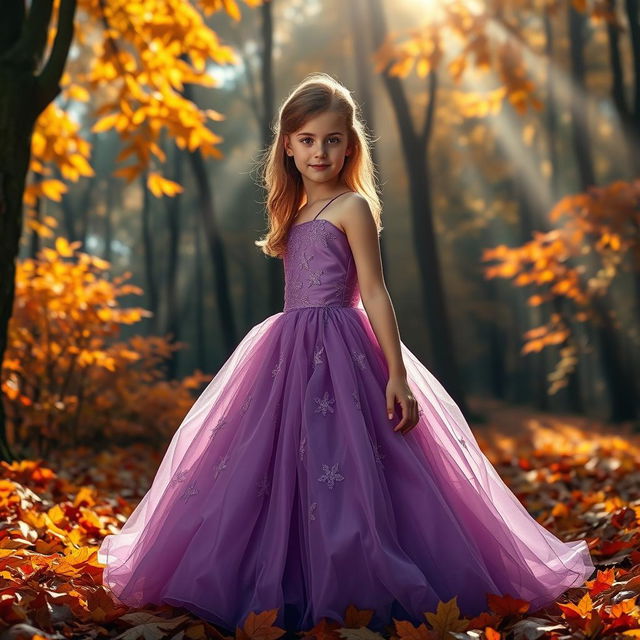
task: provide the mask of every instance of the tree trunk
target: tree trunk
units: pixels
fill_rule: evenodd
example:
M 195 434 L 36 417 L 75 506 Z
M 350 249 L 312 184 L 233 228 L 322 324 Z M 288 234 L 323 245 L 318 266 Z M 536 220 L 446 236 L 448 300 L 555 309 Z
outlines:
M 112 259 L 113 229 L 113 211 L 115 204 L 115 186 L 113 177 L 109 174 L 105 178 L 104 182 L 105 186 L 105 198 L 104 229 L 104 244 L 103 255 L 104 259 L 111 263 Z
M 166 292 L 166 305 L 167 311 L 166 332 L 170 334 L 169 341 L 174 344 L 180 340 L 179 307 L 177 291 L 178 277 L 179 249 L 181 233 L 181 219 L 182 195 L 179 193 L 172 198 L 167 199 L 166 208 L 168 234 Z M 183 184 L 183 151 L 173 144 L 173 172 L 172 179 L 179 184 Z M 169 379 L 175 379 L 177 375 L 177 352 L 173 351 L 168 363 L 167 372 Z
M 155 255 L 153 225 L 151 221 L 151 195 L 146 183 L 147 183 L 148 171 L 144 170 L 141 174 L 140 179 L 140 183 L 143 194 L 142 223 L 142 234 L 143 254 L 146 289 L 148 300 L 148 306 L 153 315 L 150 319 L 149 326 L 150 333 L 157 334 L 159 329 L 158 306 L 158 290 Z
M 41 248 L 41 235 L 35 230 L 30 228 L 29 237 L 29 254 L 30 258 L 35 259 Z M 35 213 L 35 221 L 41 224 L 42 218 L 42 197 L 37 197 L 34 209 Z M 34 183 L 42 182 L 42 177 L 37 174 L 34 177 Z M 25 180 L 26 182 L 26 175 Z
M 440 380 L 463 413 L 468 413 L 456 354 L 451 334 L 451 328 L 444 295 L 442 275 L 437 253 L 437 246 L 433 222 L 433 208 L 431 198 L 431 175 L 428 156 L 437 91 L 437 72 L 432 69 L 428 79 L 430 100 L 427 105 L 424 128 L 419 134 L 414 131 L 413 122 L 407 99 L 400 78 L 389 75 L 389 64 L 381 76 L 392 105 L 400 135 L 406 172 L 408 178 L 412 219 L 412 238 L 420 275 L 420 283 L 423 303 L 432 346 L 434 373 Z M 369 6 L 371 11 L 373 42 L 376 47 L 381 47 L 388 33 L 381 0 L 372 0 Z
M 196 293 L 195 298 L 196 360 L 196 367 L 202 371 L 206 370 L 207 357 L 206 354 L 207 349 L 205 325 L 205 313 L 204 304 L 206 297 L 204 294 L 205 290 L 204 268 L 204 264 L 202 242 L 202 236 L 200 229 L 199 218 L 194 219 L 196 253 L 195 258 L 195 289 Z
M 371 81 L 372 79 L 369 51 L 372 46 L 371 39 L 371 30 L 369 22 L 369 12 L 365 0 L 355 0 L 345 3 L 349 11 L 349 19 L 352 33 L 358 33 L 358 37 L 350 38 L 354 48 L 354 61 L 356 70 L 357 90 L 357 101 L 360 106 L 365 123 L 369 132 L 375 131 L 374 95 Z M 380 243 L 381 260 L 384 268 L 385 275 L 389 276 L 393 267 L 386 259 L 387 251 L 387 243 L 385 234 L 381 234 Z M 377 143 L 373 142 L 371 151 L 373 163 L 380 174 L 380 164 L 378 158 Z M 367 28 L 362 29 L 361 24 L 366 20 Z M 383 193 L 382 183 L 380 186 L 380 193 Z
M 590 101 L 586 86 L 586 69 L 584 55 L 585 37 L 584 33 L 587 26 L 587 19 L 584 13 L 577 10 L 570 4 L 568 8 L 568 28 L 570 39 L 570 49 L 572 77 L 575 85 L 572 89 L 571 96 L 572 131 L 574 152 L 577 163 L 580 187 L 583 192 L 590 186 L 596 184 L 590 137 L 588 111 Z
M 234 315 L 227 270 L 227 263 L 224 246 L 219 229 L 206 167 L 202 154 L 199 150 L 188 152 L 190 162 L 198 189 L 199 207 L 204 234 L 207 242 L 213 273 L 215 285 L 216 300 L 225 352 L 230 355 L 236 345 L 236 337 Z M 185 84 L 185 94 L 191 101 L 192 97 Z M 204 290 L 199 290 L 198 296 L 204 295 Z
M 30 159 L 31 139 L 36 120 L 42 111 L 60 92 L 59 83 L 66 61 L 73 34 L 73 20 L 75 12 L 75 0 L 61 0 L 58 17 L 58 27 L 50 55 L 40 74 L 36 75 L 44 52 L 53 3 L 42 0 L 33 0 L 26 18 L 24 0 L 5 0 L 0 23 L 0 363 L 4 359 L 7 343 L 8 324 L 12 313 L 15 291 L 16 262 L 23 223 L 23 196 Z M 6 418 L 3 398 L 0 398 L 0 459 L 9 461 L 15 458 L 6 439 Z
M 549 189 L 552 202 L 556 202 L 561 197 L 561 186 L 559 166 L 559 157 L 557 140 L 559 135 L 558 124 L 558 117 L 559 107 L 557 97 L 557 84 L 554 72 L 554 40 L 552 16 L 548 7 L 544 11 L 545 50 L 547 73 L 547 98 L 546 102 L 547 120 L 547 139 L 549 159 L 551 170 Z
M 611 92 L 612 101 L 617 110 L 624 137 L 626 141 L 631 177 L 640 174 L 640 125 L 633 117 L 632 110 L 628 107 L 625 92 L 624 67 L 620 47 L 620 31 L 617 23 L 608 20 L 607 27 L 608 44 L 612 79 Z M 614 16 L 617 12 L 617 0 L 607 0 L 607 7 Z
M 262 43 L 263 44 L 261 76 L 262 100 L 262 105 L 260 129 L 263 148 L 267 147 L 271 144 L 272 138 L 271 124 L 275 115 L 274 104 L 275 83 L 273 69 L 273 1 L 263 3 L 260 7 Z M 269 314 L 273 314 L 282 311 L 284 302 L 284 272 L 283 261 L 265 256 L 267 263 L 267 299 Z
M 629 30 L 633 62 L 633 76 L 634 80 L 633 89 L 633 121 L 635 122 L 636 132 L 640 133 L 640 0 L 626 0 L 625 7 L 629 25 Z

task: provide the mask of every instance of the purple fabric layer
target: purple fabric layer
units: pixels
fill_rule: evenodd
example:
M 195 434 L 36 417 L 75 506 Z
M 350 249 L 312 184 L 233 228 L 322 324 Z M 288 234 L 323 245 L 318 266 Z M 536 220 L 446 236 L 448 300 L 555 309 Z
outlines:
M 345 235 L 327 220 L 319 219 L 294 227 L 285 259 L 285 309 L 253 326 L 196 401 L 171 440 L 151 487 L 118 534 L 106 536 L 97 557 L 105 566 L 103 577 L 115 600 L 135 607 L 165 603 L 183 606 L 210 621 L 232 630 L 253 611 L 279 608 L 276 624 L 293 629 L 306 629 L 325 617 L 341 622 L 348 604 L 375 610 L 374 629 L 396 618 L 424 622 L 423 612 L 435 611 L 438 601 L 456 597 L 463 614 L 474 615 L 487 609 L 486 593 L 509 594 L 532 602 L 532 611 L 551 602 L 570 587 L 582 585 L 594 569 L 585 540 L 563 542 L 534 519 L 504 483 L 481 450 L 457 405 L 427 368 L 401 343 L 409 385 L 421 408 L 420 422 L 406 436 L 392 430 L 400 415 L 387 419 L 385 397 L 388 367 L 359 297 L 353 258 Z

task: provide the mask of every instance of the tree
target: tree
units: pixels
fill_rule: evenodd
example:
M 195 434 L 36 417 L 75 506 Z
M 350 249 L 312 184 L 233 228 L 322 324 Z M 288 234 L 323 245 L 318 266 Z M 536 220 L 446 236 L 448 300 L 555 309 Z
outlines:
M 219 42 L 216 34 L 205 25 L 203 17 L 223 8 L 233 19 L 241 19 L 236 0 L 196 0 L 197 5 L 181 0 L 149 0 L 133 3 L 110 0 L 56 0 L 33 0 L 27 13 L 24 0 L 8 0 L 4 3 L 0 31 L 0 362 L 6 349 L 7 328 L 14 300 L 15 266 L 23 223 L 23 198 L 26 205 L 37 203 L 38 196 L 60 199 L 67 186 L 59 180 L 46 178 L 52 173 L 49 164 L 57 164 L 66 180 L 77 180 L 79 176 L 93 174 L 88 161 L 90 150 L 86 141 L 76 134 L 77 126 L 54 102 L 58 95 L 85 103 L 95 94 L 104 99 L 93 115 L 99 117 L 93 128 L 94 133 L 114 129 L 126 144 L 118 157 L 118 163 L 131 157 L 135 162 L 114 172 L 130 182 L 146 172 L 146 185 L 156 197 L 176 195 L 182 187 L 161 175 L 156 167 L 166 160 L 158 141 L 164 130 L 180 149 L 197 150 L 204 156 L 222 157 L 217 145 L 221 139 L 206 126 L 209 119 L 219 120 L 224 116 L 211 109 L 204 112 L 180 93 L 186 83 L 212 87 L 217 83 L 206 71 L 207 61 L 225 65 L 237 61 L 232 50 Z M 11 457 L 6 445 L 4 407 L 0 401 L 0 458 Z M 74 74 L 64 73 L 72 43 L 80 49 L 71 66 Z M 83 12 L 83 29 L 73 33 L 77 10 Z M 39 178 L 24 191 L 29 169 Z M 51 131 L 61 130 L 65 133 L 51 145 Z M 250 7 L 259 5 L 261 0 L 244 0 Z M 46 229 L 46 221 L 33 223 Z M 51 27 L 55 7 L 56 22 Z

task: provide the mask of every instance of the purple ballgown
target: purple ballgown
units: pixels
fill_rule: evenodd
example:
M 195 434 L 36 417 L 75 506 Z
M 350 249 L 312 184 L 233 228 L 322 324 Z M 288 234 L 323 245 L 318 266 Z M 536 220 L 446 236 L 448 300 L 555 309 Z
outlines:
M 356 270 L 346 235 L 327 219 L 317 217 L 291 228 L 285 259 L 285 307 L 250 330 L 193 405 L 171 441 L 150 488 L 118 534 L 105 536 L 97 558 L 105 565 L 103 577 L 115 600 L 134 607 L 164 603 L 184 607 L 205 619 L 233 631 L 250 613 L 279 608 L 276 625 L 290 629 L 308 629 L 324 617 L 342 623 L 347 605 L 375 610 L 371 628 L 380 629 L 394 618 L 424 623 L 424 614 L 455 595 L 462 613 L 471 617 L 487 609 L 487 593 L 508 594 L 531 602 L 530 612 L 552 602 L 569 588 L 582 585 L 594 569 L 586 541 L 563 542 L 536 521 L 516 498 L 481 451 L 460 409 L 426 367 L 401 343 L 408 383 L 421 409 L 419 422 L 406 436 L 392 429 L 402 416 L 398 407 L 391 421 L 386 411 L 387 364 L 360 300 Z

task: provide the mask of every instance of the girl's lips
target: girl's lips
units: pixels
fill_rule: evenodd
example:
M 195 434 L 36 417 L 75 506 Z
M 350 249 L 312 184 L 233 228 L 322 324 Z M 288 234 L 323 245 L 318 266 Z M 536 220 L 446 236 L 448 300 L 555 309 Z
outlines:
M 309 165 L 313 168 L 318 169 L 323 169 L 328 167 L 330 165 L 326 164 L 328 165 Z

